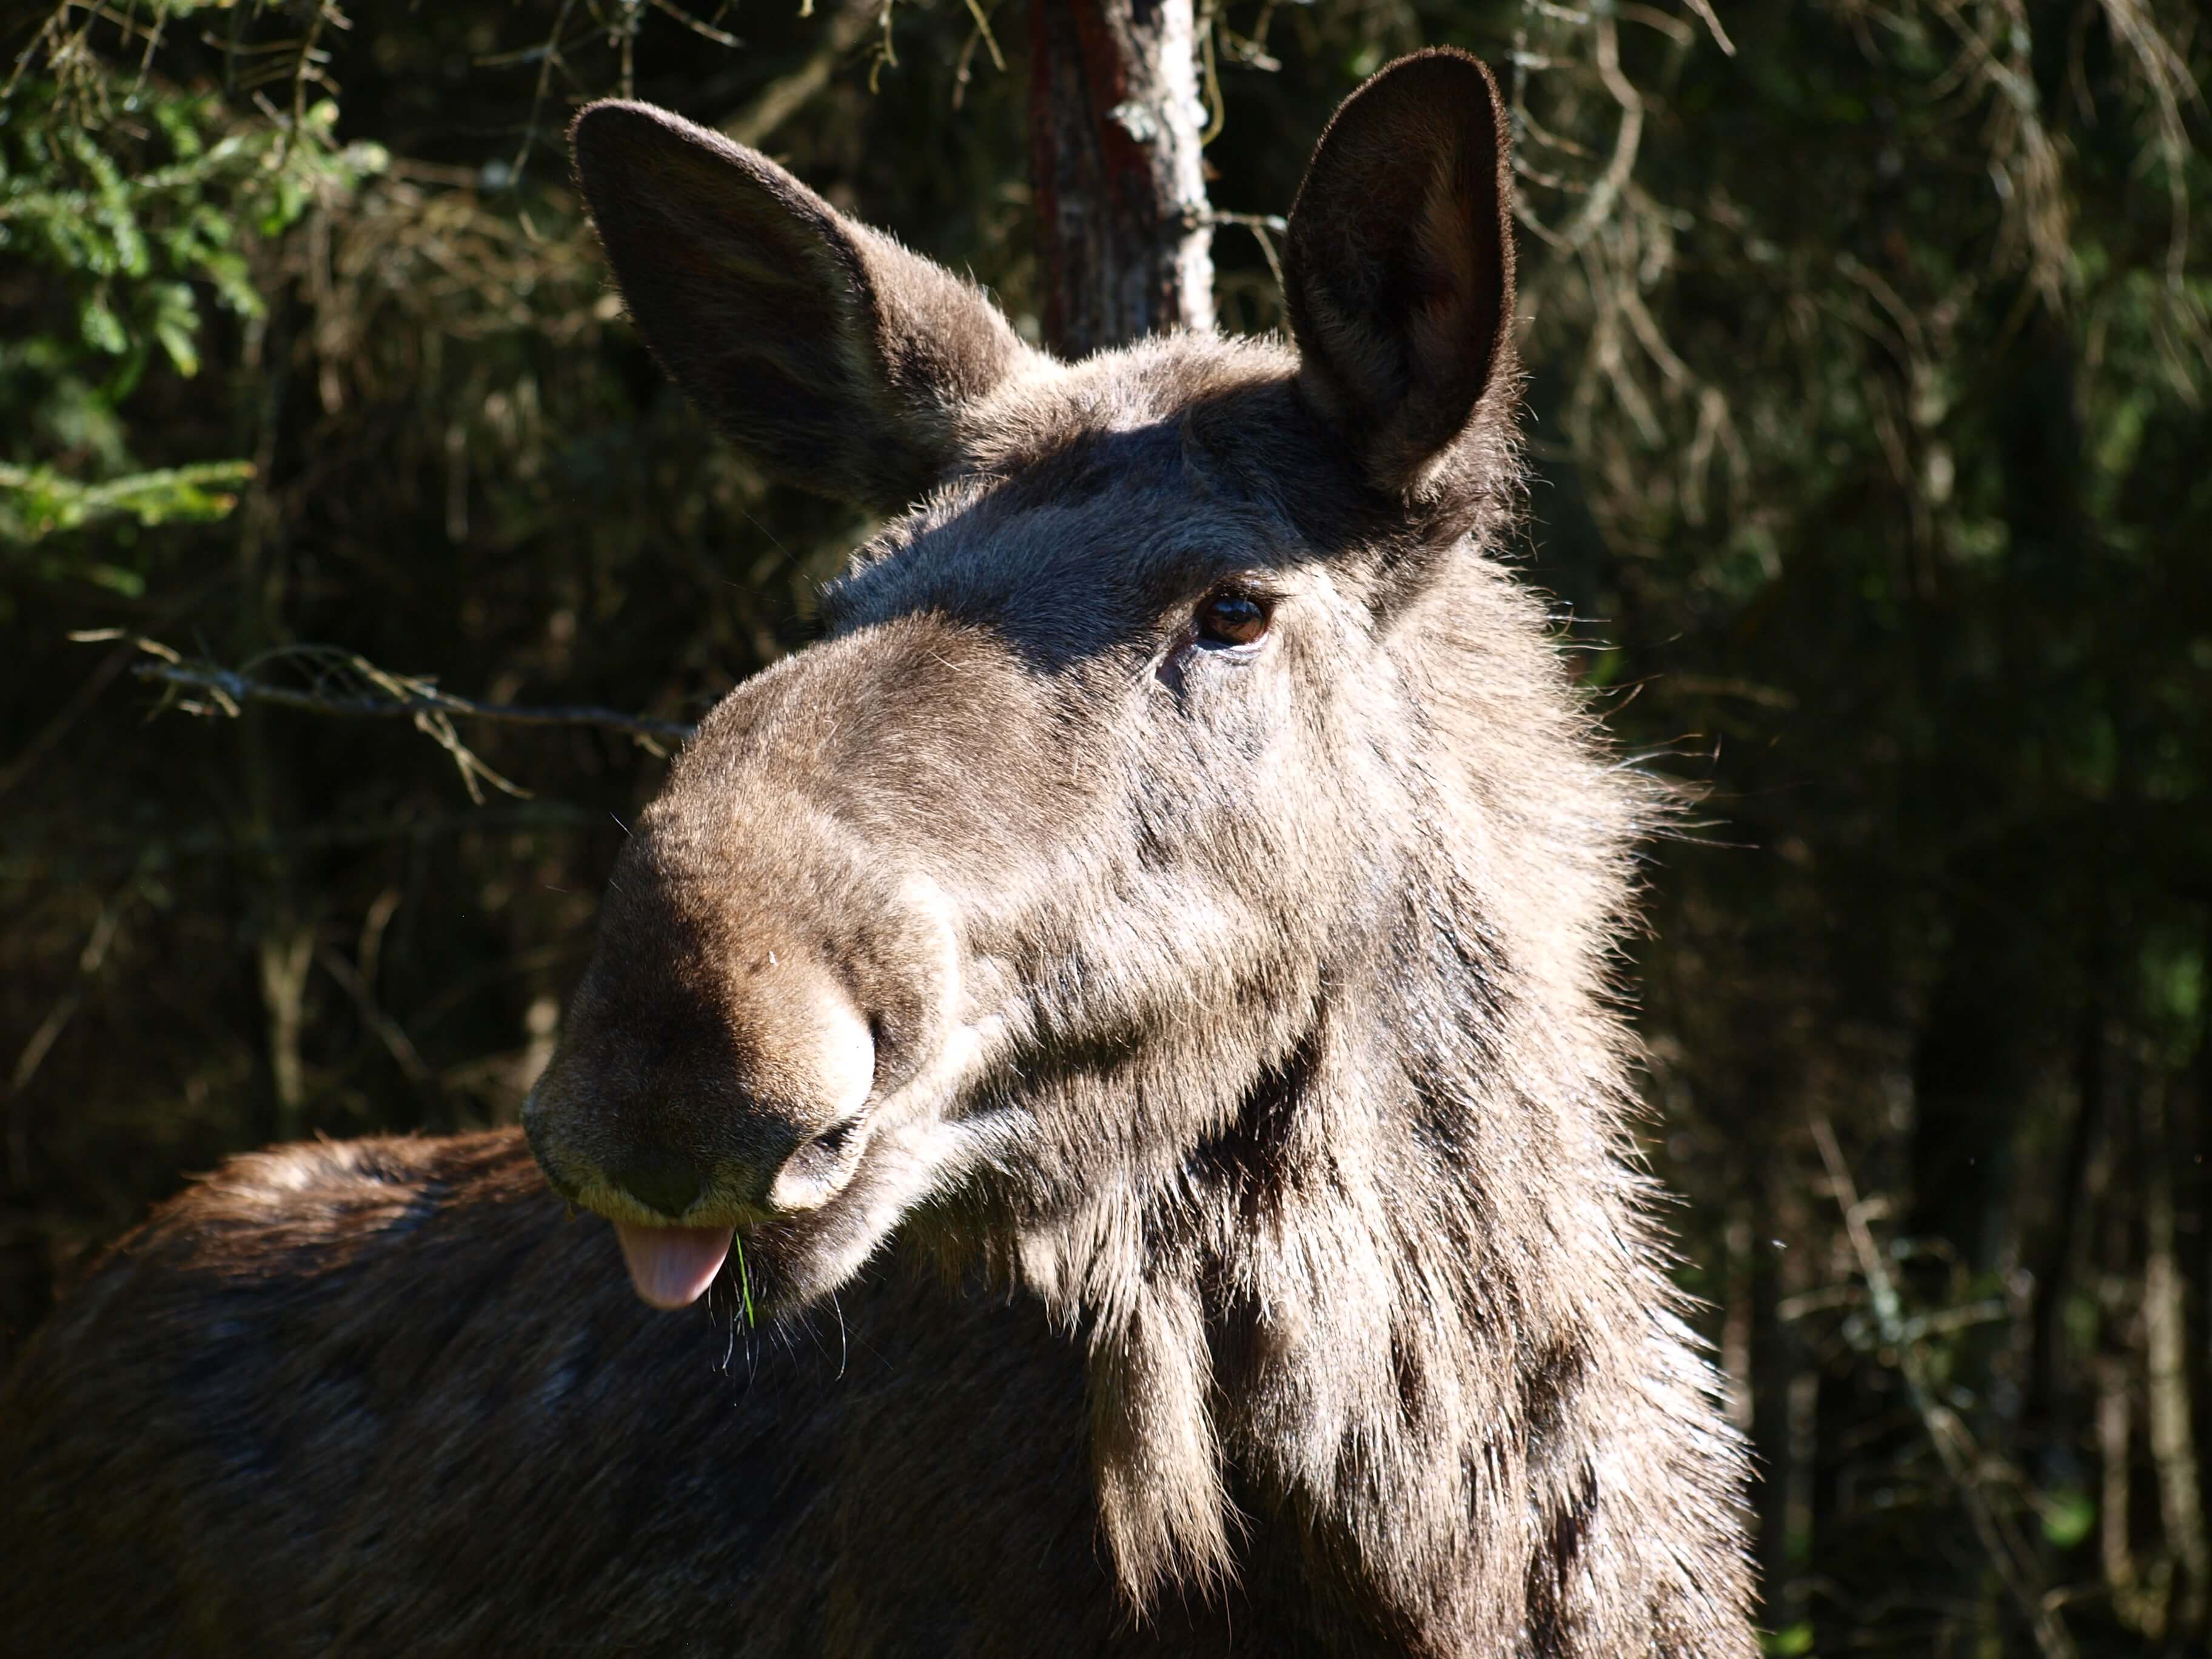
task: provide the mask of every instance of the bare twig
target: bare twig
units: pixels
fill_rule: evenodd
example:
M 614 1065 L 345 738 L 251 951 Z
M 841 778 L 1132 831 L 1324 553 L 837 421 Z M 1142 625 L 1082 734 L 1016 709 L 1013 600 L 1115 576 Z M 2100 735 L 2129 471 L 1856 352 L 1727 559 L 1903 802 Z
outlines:
M 1918 1340 L 1923 1332 L 1907 1322 L 1900 1297 L 1868 1224 L 1868 1206 L 1862 1201 L 1828 1120 L 1821 1115 L 1811 1125 L 1874 1310 L 1884 1344 L 1893 1350 L 1912 1406 L 1960 1497 L 1984 1550 L 2031 1628 L 2043 1659 L 2073 1659 L 2078 1651 L 2053 1602 L 2039 1584 L 2031 1553 L 1998 1511 L 1981 1482 L 1974 1443 L 1955 1412 L 1936 1397 Z
M 1203 216 L 1206 223 L 1237 225 L 1249 231 L 1257 243 L 1270 271 L 1279 299 L 1285 290 L 1285 276 L 1274 239 L 1287 233 L 1287 219 L 1282 216 L 1234 213 L 1209 210 Z
M 2153 101 L 2158 155 L 2163 165 L 2170 204 L 2170 226 L 2166 265 L 2168 313 L 2202 358 L 2206 350 L 2208 332 L 2202 307 L 2192 302 L 2185 283 L 2190 240 L 2190 199 L 2186 180 L 2190 147 L 2184 114 L 2185 104 L 2203 105 L 2203 96 L 2181 52 L 2160 32 L 2145 0 L 2100 0 L 2111 32 L 2126 48 L 2137 76 Z M 2188 402 L 2197 402 L 2194 360 L 2176 341 L 2160 340 L 2171 380 Z
M 342 28 L 350 28 L 350 22 L 325 1 L 317 4 L 293 68 L 290 122 L 284 130 L 283 144 L 287 151 L 306 128 L 307 110 L 307 94 L 310 82 L 331 89 L 331 84 L 319 65 L 328 59 L 328 54 L 319 50 L 320 37 L 326 25 L 334 22 Z
M 527 726 L 591 726 L 621 732 L 652 746 L 688 739 L 693 729 L 690 723 L 653 720 L 595 706 L 553 705 L 532 706 L 486 703 L 434 690 L 425 681 L 394 678 L 398 684 L 421 689 L 402 697 L 338 696 L 254 680 L 238 672 L 187 663 L 168 664 L 155 662 L 142 664 L 136 672 L 137 678 L 224 693 L 240 702 L 263 702 L 314 712 L 352 717 L 396 717 L 428 709 L 466 718 Z
M 325 945 L 317 947 L 315 959 L 345 993 L 363 1022 L 381 1042 L 406 1079 L 418 1089 L 434 1094 L 441 1086 L 436 1074 L 426 1063 L 405 1030 L 380 1006 L 365 976 L 336 949 Z
M 1708 0 L 1684 0 L 1686 6 L 1706 25 L 1715 41 L 1727 56 L 1734 57 L 1736 50 Z
M 7 794 L 40 764 L 129 663 L 134 651 L 127 643 L 109 654 L 52 718 L 13 758 L 0 767 L 0 797 Z
M 234 716 L 250 702 L 343 718 L 407 718 L 453 755 L 474 796 L 478 778 L 513 795 L 528 793 L 494 773 L 462 744 L 451 723 L 455 718 L 536 726 L 586 726 L 622 732 L 657 755 L 689 738 L 693 727 L 684 722 L 657 720 L 592 706 L 526 706 L 483 702 L 445 692 L 427 678 L 396 674 L 353 653 L 328 647 L 292 647 L 265 653 L 240 670 L 187 659 L 158 641 L 132 636 L 130 641 L 149 658 L 134 670 L 135 677 L 195 696 L 177 697 L 177 706 L 195 714 Z M 307 685 L 290 685 L 256 678 L 255 668 L 279 662 L 306 665 L 315 676 Z M 74 641 L 93 642 L 129 637 L 112 629 L 72 634 Z
M 980 0 L 967 0 L 968 8 L 974 21 L 975 29 L 990 55 L 994 67 L 1000 73 L 1006 71 L 1007 63 L 992 31 L 988 15 Z
M 562 0 L 550 33 L 545 43 L 527 123 L 508 177 L 519 185 L 537 137 L 539 116 L 550 90 L 552 73 L 562 62 L 562 36 L 575 0 Z
M 878 14 L 873 0 L 848 0 L 848 3 L 830 15 L 824 27 L 821 44 L 792 73 L 770 84 L 721 127 L 724 133 L 738 143 L 758 146 L 828 85 L 836 70 L 877 23 Z M 811 3 L 801 15 L 811 14 Z
M 96 705 L 100 696 L 128 665 L 139 647 L 127 639 L 108 655 L 62 707 L 14 757 L 0 766 L 0 797 L 5 797 L 44 763 L 80 719 Z M 219 579 L 193 585 L 161 607 L 151 618 L 154 626 L 163 627 L 194 608 L 221 584 Z
M 1613 155 L 1594 184 L 1580 212 L 1559 234 L 1564 246 L 1578 249 L 1611 215 L 1633 167 L 1643 134 L 1645 108 L 1641 94 L 1620 69 L 1617 32 L 1611 18 L 1599 18 L 1595 27 L 1595 62 L 1600 79 L 1620 107 L 1620 115 Z
M 1226 111 L 1218 80 L 1215 34 L 1218 24 L 1215 6 L 1208 0 L 1196 27 L 1201 47 L 1201 64 L 1209 120 L 1199 140 L 1201 149 L 1211 145 L 1225 128 Z
M 104 904 L 80 953 L 77 973 L 26 1043 L 10 1073 L 8 1086 L 7 1145 L 10 1183 L 20 1189 L 27 1186 L 29 1170 L 28 1113 L 23 1096 L 47 1056 L 76 1013 L 104 963 L 129 902 L 138 895 L 135 881 Z
M 732 49 L 740 48 L 744 43 L 739 38 L 690 14 L 673 4 L 672 0 L 650 0 L 651 4 L 676 21 L 687 29 L 719 46 Z

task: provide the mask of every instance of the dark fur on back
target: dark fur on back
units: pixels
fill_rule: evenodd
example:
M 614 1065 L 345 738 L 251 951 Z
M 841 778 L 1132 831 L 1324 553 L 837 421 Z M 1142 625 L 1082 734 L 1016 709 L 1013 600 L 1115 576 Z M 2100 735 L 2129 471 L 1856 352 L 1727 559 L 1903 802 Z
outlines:
M 1610 758 L 1564 677 L 1540 606 L 1496 560 L 1516 500 L 1508 204 L 1496 90 L 1470 58 L 1434 52 L 1384 71 L 1325 136 L 1286 242 L 1295 346 L 1177 335 L 1066 366 L 1022 349 L 981 296 L 834 211 L 764 159 L 634 105 L 587 111 L 577 134 L 582 182 L 641 332 L 702 406 L 771 466 L 872 500 L 927 487 L 830 593 L 826 641 L 741 687 L 702 727 L 629 848 L 529 1132 L 555 1188 L 629 1229 L 738 1227 L 763 1335 L 639 1309 L 597 1224 L 564 1228 L 514 1136 L 293 1149 L 243 1160 L 155 1218 L 65 1307 L 0 1398 L 0 1537 L 70 1611 L 0 1589 L 0 1632 L 94 1630 L 93 1650 L 449 1650 L 896 1654 L 1291 1653 L 1747 1659 L 1753 1653 L 1737 1506 L 1742 1462 L 1668 1280 L 1630 1134 L 1632 1048 L 1613 980 L 1650 789 Z M 1211 640 L 1207 608 L 1224 594 L 1265 613 L 1252 641 Z M 826 1103 L 864 1052 L 873 1079 L 858 1115 Z M 773 1182 L 812 1158 L 823 1171 L 799 1203 Z

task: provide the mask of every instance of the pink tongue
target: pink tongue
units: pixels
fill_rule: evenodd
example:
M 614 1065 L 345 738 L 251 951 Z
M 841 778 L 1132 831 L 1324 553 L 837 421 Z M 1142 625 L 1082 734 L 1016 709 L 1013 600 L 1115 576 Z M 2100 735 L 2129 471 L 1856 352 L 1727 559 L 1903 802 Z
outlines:
M 645 1302 L 657 1308 L 674 1310 L 692 1303 L 705 1291 L 720 1267 L 732 1245 L 732 1228 L 702 1228 L 643 1226 L 617 1223 L 616 1229 L 635 1291 Z

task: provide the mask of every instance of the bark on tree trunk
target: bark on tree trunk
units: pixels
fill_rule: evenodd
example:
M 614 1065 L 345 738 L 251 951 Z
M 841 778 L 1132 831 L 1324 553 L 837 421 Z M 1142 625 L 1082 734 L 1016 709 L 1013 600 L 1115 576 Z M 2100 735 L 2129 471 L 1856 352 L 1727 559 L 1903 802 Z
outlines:
M 1034 0 L 1030 9 L 1030 153 L 1048 346 L 1071 360 L 1168 328 L 1210 329 L 1213 321 L 1211 235 L 1200 149 L 1206 114 L 1198 86 L 1193 0 Z
M 2147 1430 L 2154 1463 L 2166 1547 L 2176 1561 L 2166 1633 L 2196 1650 L 2207 1626 L 2208 1581 L 2212 1581 L 2212 1552 L 2200 1490 L 2186 1357 L 2183 1280 L 2178 1261 L 2173 1180 L 2173 1140 L 2167 1119 L 2165 1079 L 2148 1079 L 2142 1099 L 2145 1260 L 2143 1293 Z
M 2045 1454 L 2072 1450 L 2073 1437 L 2056 1419 L 2065 1395 L 2062 1374 L 2067 1360 L 2066 1335 L 2061 1318 L 2066 1296 L 2080 1280 L 2080 1245 L 2093 1207 L 2091 1186 L 2094 1151 L 2104 1126 L 2106 1032 L 2109 1017 L 2101 990 L 2107 979 L 2106 954 L 2100 942 L 2090 951 L 2083 980 L 2089 987 L 2076 1037 L 2075 1062 L 2075 1109 L 2058 1175 L 2062 1190 L 2058 1219 L 2036 1267 L 2031 1320 L 2030 1365 L 2025 1415 Z

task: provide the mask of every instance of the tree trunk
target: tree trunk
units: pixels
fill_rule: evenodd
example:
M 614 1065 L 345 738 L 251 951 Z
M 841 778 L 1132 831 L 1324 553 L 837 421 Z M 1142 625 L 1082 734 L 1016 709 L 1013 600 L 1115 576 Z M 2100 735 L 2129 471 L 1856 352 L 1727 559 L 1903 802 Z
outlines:
M 2109 1017 L 2102 990 L 2109 973 L 2102 945 L 2092 950 L 2083 980 L 2088 988 L 2075 1039 L 2074 1109 L 2057 1176 L 2060 1185 L 2059 1214 L 2035 1267 L 2025 1416 L 2045 1463 L 2072 1454 L 2075 1437 L 2057 1420 L 2063 1407 L 2067 1343 L 2062 1316 L 2064 1302 L 2079 1280 L 2081 1243 L 2092 1208 L 2091 1181 L 2095 1148 L 2104 1124 L 2106 1032 Z
M 1170 328 L 1208 329 L 1213 325 L 1212 242 L 1200 149 L 1206 113 L 1199 92 L 1192 0 L 1033 0 L 1030 10 L 1030 151 L 1047 345 L 1071 360 Z
M 2207 1627 L 2208 1580 L 2212 1580 L 2212 1553 L 2200 1491 L 2185 1348 L 2185 1292 L 2179 1265 L 2173 1182 L 2173 1140 L 2167 1121 L 2165 1078 L 2147 1079 L 2142 1099 L 2145 1260 L 2142 1316 L 2145 1347 L 2147 1431 L 2154 1462 L 2166 1547 L 2176 1563 L 2167 1632 L 2196 1652 Z

